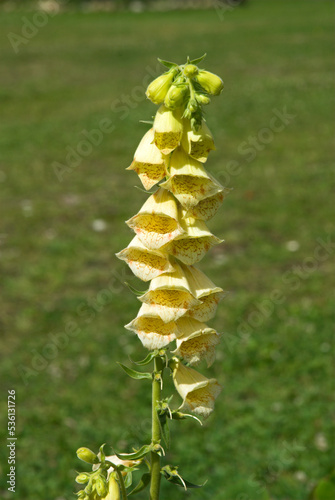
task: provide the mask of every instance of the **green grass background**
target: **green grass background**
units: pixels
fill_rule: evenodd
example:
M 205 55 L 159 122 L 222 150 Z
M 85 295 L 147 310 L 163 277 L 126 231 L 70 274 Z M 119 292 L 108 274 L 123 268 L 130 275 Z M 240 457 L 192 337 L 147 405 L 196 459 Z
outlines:
M 79 446 L 97 447 L 104 442 L 123 452 L 149 438 L 150 418 L 150 390 L 147 383 L 128 379 L 115 362 L 127 360 L 128 354 L 139 360 L 146 355 L 138 340 L 122 327 L 136 315 L 140 303 L 120 282 L 129 279 L 133 285 L 144 288 L 113 254 L 126 246 L 133 235 L 123 222 L 137 212 L 146 198 L 134 173 L 125 171 L 146 128 L 138 120 L 151 118 L 156 107 L 144 99 L 147 74 L 158 74 L 156 57 L 180 62 L 208 53 L 204 66 L 223 77 L 226 90 L 207 108 L 207 122 L 215 134 L 217 149 L 209 158 L 206 168 L 234 189 L 209 227 L 227 243 L 211 251 L 199 265 L 217 284 L 232 292 L 211 324 L 225 335 L 213 367 L 199 370 L 220 380 L 224 387 L 214 413 L 202 429 L 192 422 L 174 423 L 168 463 L 179 464 L 181 473 L 192 482 L 208 481 L 204 489 L 186 493 L 164 482 L 161 499 L 261 500 L 265 487 L 276 500 L 304 500 L 315 483 L 331 471 L 333 460 L 331 337 L 333 318 L 333 248 L 323 262 L 311 261 L 319 238 L 334 240 L 332 213 L 332 184 L 333 56 L 331 40 L 333 9 L 331 1 L 297 0 L 293 2 L 256 0 L 230 12 L 104 13 L 66 12 L 53 17 L 15 54 L 7 34 L 20 34 L 26 19 L 32 20 L 34 12 L 0 12 L 1 103 L 0 142 L 1 231 L 0 238 L 1 294 L 1 432 L 6 439 L 7 389 L 17 390 L 17 482 L 15 495 L 6 490 L 7 448 L 1 446 L 1 497 L 23 500 L 69 500 L 73 498 L 75 470 L 85 469 L 74 453 Z M 82 131 L 95 129 L 103 119 L 109 119 L 116 128 L 59 182 L 52 167 L 56 161 L 64 164 L 68 146 L 76 149 L 83 138 Z M 249 161 L 239 147 L 270 124 L 275 109 L 281 111 L 285 108 L 296 117 Z M 242 337 L 241 332 L 259 306 L 276 288 L 286 297 Z M 61 349 L 50 351 L 51 335 L 62 334 L 73 322 L 76 330 Z M 295 266 L 314 265 L 314 269 L 293 280 Z M 238 161 L 240 175 L 226 177 L 227 166 Z M 98 218 L 107 224 L 105 232 L 94 231 L 91 224 Z M 31 372 L 38 355 L 44 356 L 45 367 Z M 293 253 L 286 244 L 293 240 L 300 245 Z M 120 108 L 122 99 L 130 99 L 126 109 Z

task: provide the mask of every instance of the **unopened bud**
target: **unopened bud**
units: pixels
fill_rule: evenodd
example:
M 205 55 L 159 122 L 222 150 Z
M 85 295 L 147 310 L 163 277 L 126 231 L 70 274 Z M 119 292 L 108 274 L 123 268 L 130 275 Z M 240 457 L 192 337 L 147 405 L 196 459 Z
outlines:
M 175 109 L 179 107 L 183 104 L 186 94 L 188 91 L 188 86 L 186 85 L 180 85 L 178 86 L 172 85 L 166 95 L 164 102 L 165 106 L 170 109 Z
M 198 107 L 198 103 L 196 102 L 197 101 L 193 99 L 189 101 L 188 106 L 187 106 L 189 111 L 192 113 L 195 113 L 193 112 L 197 111 Z
M 108 488 L 106 480 L 102 477 L 101 476 L 97 478 L 95 486 L 96 486 L 96 491 L 100 497 L 102 497 L 106 496 L 108 492 Z
M 97 455 L 94 452 L 87 448 L 83 447 L 82 447 L 78 449 L 76 453 L 78 458 L 83 461 L 91 464 L 95 464 L 99 463 L 99 459 Z
M 201 70 L 196 77 L 195 77 L 198 82 L 209 94 L 214 95 L 219 95 L 221 92 L 223 88 L 223 82 L 220 77 L 210 72 Z
M 185 76 L 191 78 L 198 74 L 199 70 L 198 70 L 197 66 L 196 66 L 192 64 L 189 64 L 185 66 L 183 71 Z
M 201 104 L 206 105 L 210 103 L 210 99 L 209 97 L 202 94 L 197 94 L 196 96 L 196 100 Z
M 78 484 L 84 484 L 88 482 L 90 478 L 90 475 L 86 473 L 82 473 L 78 475 L 75 480 Z
M 171 85 L 177 70 L 172 70 L 160 76 L 151 82 L 148 87 L 146 91 L 147 96 L 153 103 L 158 104 L 163 102 L 168 91 Z

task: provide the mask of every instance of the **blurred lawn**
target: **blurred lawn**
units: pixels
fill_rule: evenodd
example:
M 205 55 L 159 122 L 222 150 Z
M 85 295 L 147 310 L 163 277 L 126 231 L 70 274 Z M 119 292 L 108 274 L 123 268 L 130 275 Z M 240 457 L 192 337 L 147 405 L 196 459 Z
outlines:
M 210 156 L 207 168 L 234 189 L 209 227 L 227 243 L 209 253 L 200 266 L 215 282 L 234 293 L 222 304 L 212 325 L 226 334 L 213 368 L 205 372 L 217 377 L 225 387 L 212 417 L 201 430 L 191 422 L 174 425 L 170 463 L 179 464 L 181 472 L 192 481 L 210 480 L 204 489 L 192 492 L 193 500 L 259 500 L 266 486 L 275 500 L 304 500 L 317 480 L 331 471 L 332 421 L 331 342 L 333 253 L 322 262 L 311 261 L 319 238 L 333 238 L 331 152 L 330 146 L 333 112 L 332 2 L 307 0 L 285 1 L 256 0 L 221 17 L 215 12 L 146 13 L 142 14 L 66 13 L 54 17 L 15 55 L 6 34 L 22 32 L 22 16 L 32 19 L 34 13 L 0 13 L 1 101 L 0 144 L 1 217 L 0 252 L 2 306 L 0 351 L 3 395 L 1 399 L 1 431 L 6 428 L 6 390 L 17 390 L 17 494 L 8 493 L 5 482 L 8 471 L 6 446 L 1 448 L 2 497 L 29 500 L 73 499 L 75 470 L 83 470 L 74 451 L 84 445 L 94 448 L 105 442 L 125 451 L 146 438 L 149 429 L 150 395 L 145 383 L 128 380 L 115 363 L 131 355 L 139 360 L 145 353 L 136 339 L 122 327 L 137 314 L 139 302 L 119 281 L 131 278 L 128 270 L 113 254 L 126 246 L 132 236 L 124 221 L 137 212 L 147 196 L 132 186 L 140 185 L 134 173 L 124 172 L 145 129 L 138 120 L 150 118 L 156 108 L 143 98 L 147 73 L 157 74 L 156 57 L 181 62 L 208 52 L 204 67 L 221 75 L 225 82 L 224 94 L 208 108 L 208 124 L 215 132 L 217 151 Z M 116 128 L 59 182 L 52 167 L 55 161 L 64 164 L 68 146 L 76 149 L 84 137 L 82 131 L 96 129 L 106 117 Z M 249 161 L 243 143 L 270 125 L 275 110 L 284 110 L 296 117 L 266 144 L 262 141 L 254 161 Z M 259 325 L 241 339 L 241 331 L 274 289 L 280 289 L 285 299 L 268 315 L 258 315 Z M 72 320 L 77 332 L 56 352 L 50 346 Z M 165 483 L 161 499 L 181 499 L 190 496 Z M 36 368 L 37 354 L 52 357 L 44 368 L 22 378 L 22 370 Z M 241 173 L 228 179 L 226 170 L 233 160 L 239 163 Z M 294 265 L 314 268 L 293 281 Z M 100 218 L 107 226 L 105 232 L 93 230 Z M 130 105 L 123 109 L 119 100 L 128 98 Z

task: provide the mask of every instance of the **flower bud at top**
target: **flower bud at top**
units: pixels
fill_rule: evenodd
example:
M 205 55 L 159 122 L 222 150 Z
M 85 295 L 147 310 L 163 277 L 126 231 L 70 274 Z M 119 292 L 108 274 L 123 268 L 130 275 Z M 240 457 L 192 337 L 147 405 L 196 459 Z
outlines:
M 168 72 L 161 75 L 150 83 L 146 91 L 147 96 L 153 103 L 158 104 L 162 103 L 170 87 L 175 76 L 177 70 L 173 69 Z
M 210 99 L 209 97 L 202 94 L 196 94 L 196 100 L 201 104 L 206 105 L 210 103 Z
M 219 95 L 221 92 L 223 88 L 223 82 L 220 77 L 210 72 L 201 70 L 195 78 L 197 81 L 209 94 L 214 95 Z
M 84 484 L 88 482 L 90 478 L 90 475 L 87 473 L 81 473 L 76 477 L 75 481 L 79 484 Z
M 198 110 L 198 104 L 196 100 L 195 99 L 191 99 L 189 102 L 187 107 L 190 112 L 193 113 Z
M 198 66 L 196 66 L 192 64 L 187 64 L 184 68 L 183 72 L 186 77 L 190 77 L 191 78 L 197 75 L 199 71 L 197 67 Z
M 99 476 L 96 481 L 96 486 L 95 484 L 96 490 L 96 491 L 100 497 L 102 497 L 106 496 L 108 492 L 108 488 L 106 480 L 101 476 Z
M 83 447 L 82 447 L 78 449 L 76 453 L 78 458 L 83 461 L 91 464 L 95 464 L 99 463 L 99 459 L 97 455 L 94 452 L 87 448 Z
M 166 95 L 164 102 L 165 106 L 170 109 L 175 109 L 179 107 L 183 104 L 186 94 L 188 91 L 188 86 L 186 85 L 180 85 L 178 86 L 172 85 Z

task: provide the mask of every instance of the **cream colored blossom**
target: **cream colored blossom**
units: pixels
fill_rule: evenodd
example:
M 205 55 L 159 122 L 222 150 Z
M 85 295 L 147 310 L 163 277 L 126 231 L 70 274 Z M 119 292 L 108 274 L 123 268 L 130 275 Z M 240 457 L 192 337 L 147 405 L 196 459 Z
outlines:
M 182 266 L 184 273 L 187 278 L 191 291 L 196 298 L 201 301 L 201 304 L 191 308 L 187 313 L 187 315 L 199 321 L 206 322 L 215 316 L 216 311 L 218 304 L 227 294 L 222 288 L 216 286 L 204 273 L 194 266 Z
M 172 192 L 184 208 L 188 209 L 192 208 L 205 198 L 212 196 L 222 191 L 222 188 L 204 168 L 202 163 L 190 157 L 182 148 L 178 148 L 172 153 L 169 169 L 170 176 L 167 181 L 160 184 L 160 186 Z
M 212 328 L 201 322 L 186 316 L 182 316 L 177 322 L 177 328 L 178 330 L 176 343 L 178 348 L 173 352 L 177 355 L 185 359 L 185 361 L 192 365 L 196 365 L 203 359 L 205 359 L 208 367 L 215 361 L 215 346 L 219 343 L 220 335 Z
M 126 248 L 116 254 L 117 257 L 127 263 L 134 274 L 143 281 L 149 281 L 165 272 L 172 272 L 174 268 L 173 267 L 169 260 L 168 254 L 159 250 L 150 250 L 145 247 L 139 238 L 136 235 Z
M 156 193 L 149 197 L 138 213 L 126 222 L 129 227 L 133 229 L 143 244 L 149 249 L 156 250 L 182 234 L 183 230 L 180 225 L 178 219 L 178 207 L 175 198 L 167 191 L 163 189 L 159 189 Z
M 161 249 L 173 255 L 186 265 L 192 265 L 200 261 L 212 246 L 222 243 L 223 241 L 218 238 L 211 233 L 204 222 L 201 220 L 190 217 L 185 218 L 181 217 L 180 220 L 180 224 L 184 231 L 184 233 Z
M 185 123 L 182 137 L 181 144 L 186 153 L 190 155 L 193 158 L 201 162 L 206 162 L 209 154 L 211 150 L 215 150 L 215 147 L 213 137 L 209 129 L 204 120 L 202 121 L 202 125 L 196 133 L 192 128 L 189 120 L 185 120 L 184 123 Z
M 210 219 L 214 216 L 221 205 L 225 197 L 232 189 L 223 187 L 222 186 L 222 191 L 212 196 L 206 198 L 202 200 L 195 206 L 191 208 L 187 211 L 187 216 L 190 216 L 206 221 Z
M 179 264 L 173 263 L 175 270 L 173 273 L 166 273 L 159 276 L 151 281 L 148 292 L 139 297 L 139 300 L 152 306 L 152 310 L 156 312 L 165 323 L 171 322 L 176 320 L 185 314 L 191 309 L 202 303 L 193 295 L 184 271 Z
M 181 113 L 180 109 L 172 110 L 167 109 L 163 104 L 158 110 L 156 114 L 153 127 L 154 133 L 154 142 L 158 149 L 164 154 L 168 154 L 176 148 L 180 143 L 183 128 L 182 123 Z
M 174 362 L 175 364 L 173 371 L 173 380 L 177 391 L 183 399 L 183 403 L 179 409 L 183 411 L 191 411 L 198 415 L 206 418 L 210 415 L 214 408 L 215 400 L 221 391 L 221 387 L 216 379 L 208 379 L 194 369 L 185 367 L 179 360 Z
M 111 456 L 107 456 L 106 455 L 105 460 L 110 462 L 114 464 L 116 466 L 123 465 L 127 467 L 132 467 L 136 466 L 140 464 L 142 460 L 123 460 L 114 455 Z M 107 480 L 114 469 L 112 466 L 108 469 L 107 474 Z M 95 464 L 92 467 L 93 472 L 99 468 L 100 464 Z M 126 475 L 127 471 L 122 471 L 122 475 Z M 100 458 L 100 453 L 98 455 Z
M 135 153 L 133 163 L 126 169 L 136 171 L 145 189 L 148 190 L 165 177 L 166 173 L 165 168 L 165 162 L 161 152 L 153 142 L 154 136 L 153 127 L 143 137 Z
M 176 338 L 177 326 L 175 322 L 171 321 L 165 324 L 153 306 L 143 303 L 136 318 L 132 322 L 125 326 L 128 330 L 135 332 L 141 341 L 144 347 L 150 350 L 159 349 L 166 346 Z

